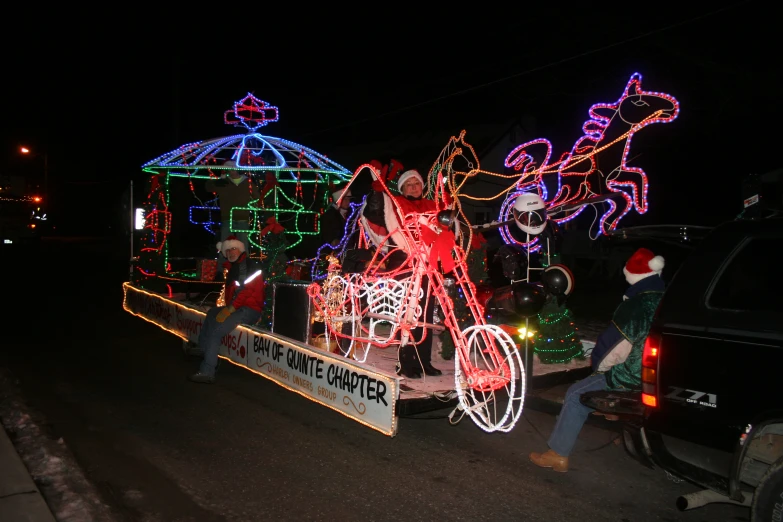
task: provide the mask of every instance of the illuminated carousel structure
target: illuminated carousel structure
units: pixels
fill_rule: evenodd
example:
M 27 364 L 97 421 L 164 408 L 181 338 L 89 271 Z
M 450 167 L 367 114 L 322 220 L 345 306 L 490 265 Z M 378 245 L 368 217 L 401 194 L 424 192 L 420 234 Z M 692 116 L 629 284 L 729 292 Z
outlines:
M 351 178 L 352 173 L 319 153 L 290 141 L 260 134 L 257 129 L 278 120 L 277 109 L 249 94 L 225 114 L 225 123 L 246 128 L 245 133 L 184 145 L 143 165 L 143 172 L 150 174 L 144 209 L 141 246 L 133 257 L 130 281 L 123 283 L 123 309 L 129 313 L 149 322 L 182 339 L 184 349 L 196 345 L 206 314 L 223 288 L 223 279 L 216 272 L 219 227 L 217 198 L 205 190 L 203 182 L 220 176 L 221 171 L 236 170 L 248 176 L 260 194 L 245 207 L 233 207 L 230 216 L 233 233 L 246 232 L 250 243 L 250 254 L 268 268 L 264 276 L 269 284 L 271 274 L 270 257 L 275 255 L 274 249 L 284 250 L 319 232 L 318 217 L 329 201 L 329 186 Z M 389 436 L 396 435 L 400 384 L 395 376 L 334 355 L 300 341 L 255 325 L 241 324 L 221 339 L 219 357 Z M 250 213 L 248 229 L 236 228 L 234 212 Z M 289 316 L 308 313 L 303 309 L 290 308 L 285 311 Z M 273 285 L 267 284 L 266 300 L 274 299 Z M 230 159 L 236 163 L 236 169 L 224 164 Z
M 211 283 L 209 270 L 202 270 L 202 258 L 208 261 L 217 257 L 214 246 L 219 239 L 220 223 L 217 197 L 204 189 L 202 184 L 211 178 L 215 179 L 235 168 L 248 177 L 261 196 L 244 207 L 233 207 L 230 215 L 232 233 L 244 233 L 248 235 L 251 257 L 265 259 L 278 253 L 270 250 L 292 248 L 309 236 L 317 236 L 319 232 L 318 216 L 328 204 L 328 186 L 350 179 L 352 172 L 312 149 L 288 140 L 259 133 L 259 129 L 279 119 L 278 109 L 248 93 L 224 114 L 224 123 L 243 128 L 246 132 L 183 145 L 144 164 L 141 169 L 149 175 L 148 192 L 144 203 L 145 219 L 141 250 L 135 262 L 134 282 L 148 288 L 171 291 L 173 285 L 180 282 Z M 282 247 L 270 247 L 265 240 L 270 229 L 277 231 L 283 226 L 285 241 L 279 241 Z M 251 215 L 247 229 L 235 226 L 237 211 Z M 225 165 L 228 160 L 235 162 L 236 167 Z

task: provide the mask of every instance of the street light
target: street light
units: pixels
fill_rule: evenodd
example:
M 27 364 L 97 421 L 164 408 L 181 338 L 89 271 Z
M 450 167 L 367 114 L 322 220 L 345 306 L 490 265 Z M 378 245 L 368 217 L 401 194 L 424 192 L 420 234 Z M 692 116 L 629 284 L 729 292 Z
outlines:
M 48 152 L 44 151 L 43 155 L 44 161 L 44 186 L 43 191 L 48 200 Z M 20 152 L 25 155 L 29 154 L 33 154 L 31 150 L 24 146 L 20 146 Z

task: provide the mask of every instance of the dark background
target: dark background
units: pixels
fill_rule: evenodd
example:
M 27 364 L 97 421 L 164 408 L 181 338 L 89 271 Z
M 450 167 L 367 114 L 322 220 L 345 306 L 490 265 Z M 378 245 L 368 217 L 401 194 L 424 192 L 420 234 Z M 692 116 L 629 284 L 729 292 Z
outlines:
M 391 440 L 234 366 L 222 367 L 214 388 L 186 382 L 199 360 L 182 358 L 180 340 L 126 312 L 119 305 L 128 271 L 123 200 L 131 180 L 143 188 L 141 165 L 184 144 L 236 133 L 223 123 L 223 113 L 249 92 L 280 108 L 280 121 L 266 131 L 329 155 L 346 143 L 372 142 L 433 127 L 459 130 L 515 117 L 534 118 L 536 133 L 519 139 L 549 138 L 558 153 L 571 148 L 593 103 L 616 101 L 632 72 L 641 72 L 646 89 L 671 93 L 681 102 L 681 116 L 670 124 L 652 126 L 633 140 L 639 164 L 650 174 L 649 214 L 628 216 L 622 225 L 684 222 L 708 225 L 734 216 L 742 209 L 738 183 L 743 174 L 776 169 L 780 137 L 779 17 L 761 2 L 623 3 L 614 9 L 585 6 L 575 10 L 500 3 L 331 4 L 316 12 L 306 3 L 185 4 L 176 9 L 125 3 L 5 5 L 3 9 L 0 173 L 42 175 L 44 152 L 48 160 L 50 213 L 60 235 L 105 236 L 98 240 L 68 237 L 44 241 L 35 255 L 26 250 L 0 255 L 7 278 L 6 292 L 15 297 L 0 350 L 0 362 L 36 414 L 31 424 L 26 408 L 11 409 L 37 437 L 18 440 L 36 453 L 53 446 L 74 456 L 69 478 L 83 474 L 100 492 L 100 504 L 116 509 L 121 520 L 193 518 L 200 520 L 271 518 L 464 518 L 564 520 L 649 520 L 738 520 L 741 509 L 718 505 L 679 515 L 674 508 L 677 495 L 696 489 L 631 463 L 611 432 L 586 427 L 574 457 L 572 474 L 551 474 L 528 463 L 527 452 L 541 450 L 555 418 L 528 408 L 514 432 L 494 438 L 464 421 L 456 428 L 439 419 L 401 419 L 400 435 Z M 580 265 L 569 307 L 580 321 L 594 319 L 603 327 L 625 287 L 619 271 L 617 288 L 595 293 L 592 286 L 608 285 L 608 275 L 590 277 L 593 265 Z M 682 250 L 653 249 L 667 258 L 667 282 Z M 70 486 L 49 496 L 70 500 L 84 491 Z M 510 487 L 476 488 L 476 479 L 487 479 Z M 45 492 L 62 486 L 43 477 L 39 484 Z M 28 145 L 38 155 L 21 157 L 18 146 Z M 55 459 L 45 459 L 45 469 L 57 468 Z
M 426 128 L 468 129 L 479 123 L 502 122 L 516 116 L 533 119 L 536 133 L 521 140 L 545 137 L 553 141 L 555 156 L 570 148 L 579 135 L 590 104 L 616 101 L 632 72 L 642 73 L 644 89 L 671 93 L 682 104 L 679 118 L 670 124 L 653 126 L 634 138 L 635 162 L 650 174 L 649 214 L 627 216 L 622 225 L 670 223 L 715 224 L 741 212 L 740 176 L 771 171 L 778 166 L 781 73 L 776 49 L 778 35 L 771 9 L 756 1 L 700 4 L 619 4 L 620 8 L 577 7 L 568 9 L 496 4 L 479 11 L 446 6 L 396 5 L 391 9 L 364 14 L 361 4 L 300 13 L 291 7 L 233 7 L 225 12 L 190 8 L 177 11 L 141 10 L 114 14 L 14 8 L 8 14 L 9 30 L 3 36 L 2 173 L 42 173 L 42 155 L 21 157 L 17 149 L 23 144 L 48 156 L 50 214 L 63 232 L 90 235 L 124 233 L 122 201 L 131 179 L 143 188 L 142 164 L 183 144 L 237 133 L 223 123 L 223 113 L 249 92 L 280 108 L 280 120 L 263 131 L 307 146 L 343 163 L 329 152 L 348 143 L 371 142 Z M 481 165 L 500 172 L 502 165 Z

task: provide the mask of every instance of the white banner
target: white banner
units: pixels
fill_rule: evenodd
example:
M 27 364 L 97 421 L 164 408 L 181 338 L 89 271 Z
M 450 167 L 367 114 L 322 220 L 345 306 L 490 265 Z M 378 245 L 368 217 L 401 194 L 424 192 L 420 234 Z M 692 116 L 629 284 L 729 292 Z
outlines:
M 241 325 L 221 339 L 220 353 L 223 358 L 271 380 L 286 388 L 343 414 L 365 425 L 390 436 L 397 435 L 396 403 L 399 398 L 399 380 L 395 377 L 369 369 L 349 360 L 285 337 L 249 326 Z M 126 311 L 153 323 L 187 341 L 196 342 L 206 313 L 155 293 L 139 289 L 126 282 L 123 286 L 124 292 L 123 306 Z

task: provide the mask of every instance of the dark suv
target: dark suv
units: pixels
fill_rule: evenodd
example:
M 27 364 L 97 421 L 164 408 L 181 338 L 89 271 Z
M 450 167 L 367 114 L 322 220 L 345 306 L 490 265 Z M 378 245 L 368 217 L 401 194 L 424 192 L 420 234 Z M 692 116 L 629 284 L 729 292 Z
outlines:
M 582 397 L 582 402 L 603 412 L 619 414 L 624 422 L 625 446 L 634 457 L 651 467 L 659 467 L 706 489 L 678 498 L 679 509 L 689 509 L 713 502 L 729 502 L 751 506 L 752 521 L 783 521 L 783 265 L 777 255 L 783 245 L 783 219 L 739 220 L 723 224 L 708 234 L 685 260 L 668 287 L 658 309 L 643 352 L 643 393 L 593 392 Z

